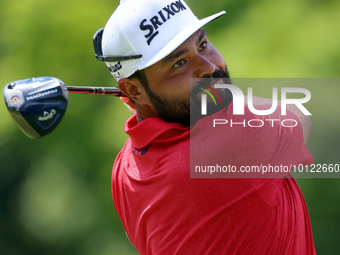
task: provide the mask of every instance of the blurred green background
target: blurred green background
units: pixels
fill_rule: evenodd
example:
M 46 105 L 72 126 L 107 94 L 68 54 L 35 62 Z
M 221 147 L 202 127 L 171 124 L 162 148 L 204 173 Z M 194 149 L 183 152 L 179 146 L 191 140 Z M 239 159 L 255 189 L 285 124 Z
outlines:
M 123 126 L 130 114 L 118 99 L 108 96 L 70 94 L 67 113 L 59 127 L 50 135 L 38 140 L 29 139 L 19 129 L 9 115 L 4 103 L 0 104 L 0 254 L 18 255 L 23 254 L 65 254 L 132 255 L 138 253 L 127 239 L 112 202 L 110 186 L 111 170 L 115 158 L 127 138 Z M 281 0 L 277 1 L 263 0 L 256 1 L 244 0 L 215 1 L 187 0 L 199 19 L 225 9 L 228 14 L 206 26 L 210 40 L 223 55 L 234 78 L 340 78 L 340 2 L 335 0 Z M 92 35 L 104 25 L 118 4 L 118 1 L 100 0 L 96 1 L 82 0 L 65 1 L 28 0 L 20 1 L 0 0 L 0 84 L 4 86 L 11 81 L 38 76 L 56 76 L 69 85 L 116 86 L 116 82 L 102 62 L 95 60 L 92 42 Z M 340 250 L 340 202 L 340 179 L 298 179 L 309 209 L 317 254 L 337 254 Z M 308 146 L 313 155 L 315 163 L 340 163 L 339 134 L 340 116 L 339 89 L 335 86 L 331 88 L 321 85 L 313 88 L 310 109 L 314 126 Z

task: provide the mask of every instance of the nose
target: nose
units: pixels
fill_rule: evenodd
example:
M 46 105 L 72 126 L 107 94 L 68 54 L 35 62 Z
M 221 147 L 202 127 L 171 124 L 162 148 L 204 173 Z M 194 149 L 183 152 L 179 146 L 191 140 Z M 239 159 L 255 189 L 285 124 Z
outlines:
M 203 56 L 198 55 L 195 60 L 196 67 L 195 74 L 197 78 L 199 78 L 210 77 L 214 72 L 216 68 L 216 65 L 213 63 L 207 58 Z

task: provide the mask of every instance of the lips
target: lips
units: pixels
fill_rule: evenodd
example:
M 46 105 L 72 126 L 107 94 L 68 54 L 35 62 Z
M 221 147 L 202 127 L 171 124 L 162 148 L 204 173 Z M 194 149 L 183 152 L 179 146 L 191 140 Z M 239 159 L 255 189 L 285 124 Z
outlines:
M 214 73 L 210 74 L 211 75 L 206 75 L 200 79 L 196 79 L 198 80 L 192 88 L 190 92 L 191 97 L 196 96 L 200 97 L 199 96 L 205 92 L 201 89 L 203 85 L 206 89 L 211 90 L 208 88 L 209 86 L 214 87 L 215 84 L 231 84 L 230 77 L 228 72 L 221 69 L 215 69 Z
M 212 79 L 212 84 L 211 82 L 210 86 L 214 87 L 215 84 L 224 84 L 224 82 L 222 78 L 218 79 Z

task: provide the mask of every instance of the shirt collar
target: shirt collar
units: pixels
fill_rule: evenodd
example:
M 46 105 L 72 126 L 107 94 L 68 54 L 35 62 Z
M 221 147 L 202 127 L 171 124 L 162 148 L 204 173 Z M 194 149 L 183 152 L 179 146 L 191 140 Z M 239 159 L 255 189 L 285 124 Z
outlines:
M 138 124 L 137 121 L 136 114 L 128 119 L 125 125 L 125 131 L 130 137 L 135 148 L 140 149 L 145 147 L 152 142 L 160 142 L 173 141 L 181 138 L 190 135 L 190 127 L 185 127 L 178 123 L 166 122 L 159 118 L 151 117 L 146 119 Z

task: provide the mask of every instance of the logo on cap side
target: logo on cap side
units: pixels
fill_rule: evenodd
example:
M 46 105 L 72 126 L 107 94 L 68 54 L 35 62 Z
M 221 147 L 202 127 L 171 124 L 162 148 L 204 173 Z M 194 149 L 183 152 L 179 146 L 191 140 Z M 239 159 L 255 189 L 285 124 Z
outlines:
M 122 65 L 120 64 L 120 60 L 118 63 L 113 65 L 111 64 L 109 64 L 108 68 L 110 72 L 116 72 L 122 68 Z
M 122 76 L 121 75 L 118 71 L 123 67 L 121 63 L 120 64 L 120 60 L 119 62 L 115 64 L 111 64 L 111 63 L 107 66 L 110 72 L 114 77 L 114 78 L 118 79 Z
M 150 31 L 145 36 L 146 39 L 147 37 L 147 43 L 150 47 L 151 42 L 155 37 L 155 36 L 159 34 L 159 31 L 154 31 L 156 30 L 161 26 L 168 20 L 173 16 L 174 16 L 181 11 L 186 10 L 186 8 L 180 0 L 173 2 L 162 9 L 154 16 L 150 19 L 149 20 L 149 24 L 147 19 L 142 20 L 139 27 L 143 31 Z

